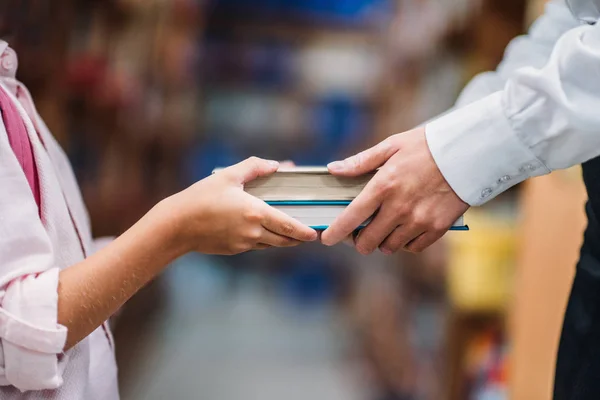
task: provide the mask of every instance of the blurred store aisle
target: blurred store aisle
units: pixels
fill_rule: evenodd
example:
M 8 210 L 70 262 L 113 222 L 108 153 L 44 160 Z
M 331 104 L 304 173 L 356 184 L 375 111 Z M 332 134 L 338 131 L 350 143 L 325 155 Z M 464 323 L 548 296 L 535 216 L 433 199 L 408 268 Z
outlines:
M 248 400 L 311 399 L 348 400 L 369 398 L 359 364 L 348 357 L 352 339 L 334 311 L 328 307 L 303 312 L 284 305 L 265 290 L 264 280 L 253 274 L 242 276 L 241 283 L 231 292 L 222 270 L 213 264 L 214 259 L 192 256 L 181 260 L 166 273 L 165 282 L 166 302 L 151 324 L 142 327 L 143 335 L 131 334 L 128 340 L 120 340 L 121 358 L 128 358 L 122 389 L 122 400 L 154 400 L 194 398 L 212 400 Z

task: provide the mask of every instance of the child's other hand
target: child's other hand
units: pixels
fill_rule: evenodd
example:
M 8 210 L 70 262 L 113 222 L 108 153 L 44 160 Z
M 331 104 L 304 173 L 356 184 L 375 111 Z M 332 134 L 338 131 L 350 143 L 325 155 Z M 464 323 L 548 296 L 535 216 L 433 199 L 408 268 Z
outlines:
M 243 190 L 244 184 L 262 176 L 267 176 L 277 171 L 280 163 L 252 157 L 240 163 L 223 170 L 195 184 L 165 201 L 167 212 L 176 213 L 176 231 L 179 232 L 178 239 L 182 241 L 190 251 L 197 251 L 208 254 L 220 254 L 231 255 L 255 249 L 262 249 L 270 247 L 289 247 L 317 239 L 317 232 L 280 211 L 269 206 L 263 201 L 248 194 Z

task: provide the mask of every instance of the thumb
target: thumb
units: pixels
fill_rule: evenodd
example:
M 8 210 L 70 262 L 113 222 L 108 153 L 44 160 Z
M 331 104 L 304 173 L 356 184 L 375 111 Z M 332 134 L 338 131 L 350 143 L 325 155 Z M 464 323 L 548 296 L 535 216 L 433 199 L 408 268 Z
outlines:
M 266 176 L 272 174 L 278 170 L 279 165 L 278 161 L 266 160 L 256 157 L 251 157 L 243 161 L 230 167 L 225 170 L 233 176 L 240 184 L 244 184 L 253 180 L 259 177 Z
M 338 161 L 328 164 L 328 169 L 332 174 L 340 176 L 359 176 L 374 171 L 386 162 L 390 157 L 396 153 L 397 149 L 393 146 L 389 140 L 384 140 L 375 146 L 348 158 L 342 161 Z

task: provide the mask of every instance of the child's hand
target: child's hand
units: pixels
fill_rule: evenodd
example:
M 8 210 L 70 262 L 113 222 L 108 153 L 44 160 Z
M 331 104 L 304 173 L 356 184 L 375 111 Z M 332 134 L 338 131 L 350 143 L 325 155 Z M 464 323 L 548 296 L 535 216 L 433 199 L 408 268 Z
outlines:
M 178 240 L 182 240 L 190 251 L 197 251 L 208 254 L 235 254 L 255 249 L 262 249 L 270 247 L 292 247 L 304 242 L 317 240 L 317 232 L 281 212 L 269 206 L 263 201 L 248 194 L 243 190 L 244 184 L 259 177 L 269 175 L 277 171 L 279 163 L 253 157 L 213 175 L 166 200 L 163 209 L 170 208 L 172 213 L 176 213 L 176 231 L 180 233 Z

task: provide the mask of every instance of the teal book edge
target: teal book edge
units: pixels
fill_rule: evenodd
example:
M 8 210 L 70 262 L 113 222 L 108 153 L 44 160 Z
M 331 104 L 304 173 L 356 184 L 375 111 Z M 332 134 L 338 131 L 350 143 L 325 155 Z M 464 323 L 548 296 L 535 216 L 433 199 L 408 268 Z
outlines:
M 349 205 L 351 201 L 266 201 L 266 203 L 270 205 L 289 206 L 313 206 L 317 205 L 324 206 L 330 206 Z M 450 228 L 450 231 L 470 231 L 468 224 L 463 226 L 454 226 Z M 324 225 L 318 226 L 310 226 L 310 228 L 318 231 L 322 231 L 326 230 L 330 226 Z M 356 229 L 359 231 L 366 226 L 362 226 Z
M 339 205 L 346 206 L 352 202 L 348 201 L 266 201 L 266 203 L 270 205 L 291 206 L 313 206 L 317 205 L 322 206 L 341 206 Z
M 468 225 L 463 225 L 465 226 L 454 226 L 449 229 L 449 231 L 469 231 L 470 229 Z M 329 226 L 325 225 L 320 225 L 316 226 L 308 226 L 311 228 L 317 231 L 323 231 L 329 228 Z M 358 228 L 357 227 L 356 232 L 357 232 L 363 229 L 366 226 L 362 226 Z

